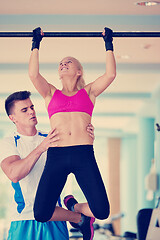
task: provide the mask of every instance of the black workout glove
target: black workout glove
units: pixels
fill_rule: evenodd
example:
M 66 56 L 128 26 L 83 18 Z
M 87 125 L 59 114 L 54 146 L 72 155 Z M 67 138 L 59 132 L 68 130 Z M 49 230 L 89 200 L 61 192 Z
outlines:
M 37 48 L 39 50 L 41 39 L 42 41 L 43 35 L 41 35 L 41 28 L 39 27 L 35 29 L 34 28 L 33 33 L 32 46 L 31 50 L 33 51 L 33 49 Z
M 105 46 L 107 52 L 109 50 L 113 51 L 113 42 L 112 44 L 113 38 L 113 31 L 110 29 L 106 27 L 104 28 L 105 32 L 105 36 L 104 34 L 103 38 L 105 42 Z

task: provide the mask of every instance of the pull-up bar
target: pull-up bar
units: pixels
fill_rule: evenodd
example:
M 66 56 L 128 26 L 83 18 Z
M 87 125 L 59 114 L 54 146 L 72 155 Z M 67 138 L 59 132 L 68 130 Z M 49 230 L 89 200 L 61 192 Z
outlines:
M 44 32 L 44 37 L 56 37 L 58 38 L 63 37 L 72 37 L 70 38 L 78 37 L 76 38 L 87 37 L 94 38 L 98 37 L 102 37 L 102 32 Z M 113 32 L 113 37 L 127 37 L 125 38 L 132 37 L 160 37 L 160 32 Z M 31 32 L 0 32 L 0 37 L 15 37 L 19 38 L 24 37 L 33 37 L 33 33 Z

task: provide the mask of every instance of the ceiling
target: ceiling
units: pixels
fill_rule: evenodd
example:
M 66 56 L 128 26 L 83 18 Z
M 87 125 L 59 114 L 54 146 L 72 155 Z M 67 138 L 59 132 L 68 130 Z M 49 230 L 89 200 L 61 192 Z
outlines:
M 4 1 L 1 4 L 0 14 L 53 14 L 57 14 L 59 15 L 64 14 L 71 15 L 78 14 L 82 15 L 87 14 L 98 15 L 96 14 L 109 15 L 147 15 L 151 15 L 159 14 L 160 8 L 155 8 L 154 6 L 150 8 L 146 8 L 137 6 L 136 3 L 139 1 L 129 0 L 114 1 L 100 0 L 82 0 L 79 2 L 75 0 L 62 1 L 54 0 L 45 0 L 47 1 L 39 0 L 34 1 L 30 0 L 27 1 L 23 0 L 7 0 L 9 1 Z
M 9 0 L 5 1 L 0 0 L 0 31 L 18 31 L 31 32 L 35 27 L 39 26 L 43 28 L 44 32 L 50 31 L 54 32 L 69 31 L 102 31 L 105 26 L 112 28 L 114 32 L 130 31 L 155 31 L 160 32 L 160 5 L 147 7 L 142 6 L 138 6 L 134 0 L 109 1 L 105 0 L 81 0 L 80 2 L 71 0 L 66 1 L 48 0 L 44 1 L 40 0 L 29 1 L 17 0 L 13 1 Z M 160 85 L 160 38 L 114 38 L 114 51 L 117 64 L 117 77 L 110 87 L 97 99 L 96 106 L 94 112 L 93 123 L 96 129 L 96 134 L 114 136 L 122 136 L 127 133 L 137 133 L 139 117 L 156 117 L 156 101 L 155 97 Z M 28 63 L 30 54 L 31 42 L 31 38 L 0 38 L 0 126 L 0 130 L 10 130 L 13 125 L 9 121 L 4 111 L 4 101 L 6 97 L 14 91 L 23 90 L 30 90 L 32 93 L 32 99 L 35 105 L 39 121 L 40 128 L 49 129 L 48 119 L 43 101 L 30 82 L 28 75 Z M 69 55 L 78 58 L 82 64 L 84 68 L 86 83 L 91 82 L 104 73 L 105 67 L 105 52 L 103 39 L 99 38 L 44 38 L 41 44 L 40 55 L 40 70 L 42 75 L 50 82 L 54 84 L 58 87 L 61 87 L 57 70 L 59 61 L 64 57 Z

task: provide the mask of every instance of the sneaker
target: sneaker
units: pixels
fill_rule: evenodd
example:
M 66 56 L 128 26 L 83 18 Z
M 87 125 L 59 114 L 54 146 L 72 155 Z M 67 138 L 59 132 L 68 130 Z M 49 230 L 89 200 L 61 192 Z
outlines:
M 64 198 L 64 203 L 68 210 L 69 210 L 74 212 L 75 210 L 74 211 L 74 206 L 77 202 L 78 203 L 76 199 L 71 195 L 69 195 Z
M 75 210 L 74 211 L 74 206 L 77 202 L 78 203 L 75 198 L 71 195 L 69 195 L 65 197 L 64 200 L 64 204 L 67 208 L 69 210 L 74 212 Z M 71 226 L 79 230 L 80 230 L 79 223 L 70 222 Z
M 76 223 L 70 222 L 71 226 L 75 228 L 79 229 L 79 230 L 83 235 L 83 240 L 92 240 L 94 235 L 94 229 L 93 224 L 95 220 L 95 218 L 86 216 L 83 214 L 81 214 L 81 221 L 78 223 Z M 71 195 L 69 195 L 64 198 L 64 203 L 68 210 L 69 210 L 74 212 L 75 210 L 74 211 L 74 206 L 77 202 L 78 203 L 76 199 Z
M 92 240 L 94 236 L 94 228 L 93 224 L 95 220 L 95 218 L 93 217 L 89 217 L 82 214 L 82 222 L 78 223 L 80 224 L 80 231 L 83 235 L 83 240 Z

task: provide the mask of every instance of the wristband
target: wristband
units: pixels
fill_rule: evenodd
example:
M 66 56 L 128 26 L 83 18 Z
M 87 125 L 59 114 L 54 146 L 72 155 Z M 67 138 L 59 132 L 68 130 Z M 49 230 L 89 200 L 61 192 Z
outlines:
M 33 33 L 32 46 L 31 50 L 33 51 L 33 49 L 37 48 L 39 50 L 41 39 L 42 41 L 43 35 L 41 35 L 41 28 L 39 27 L 35 29 L 34 28 Z
M 113 42 L 112 44 L 113 38 L 113 31 L 110 29 L 106 27 L 104 28 L 105 30 L 105 36 L 104 34 L 103 38 L 105 42 L 105 46 L 107 52 L 109 50 L 113 51 Z

